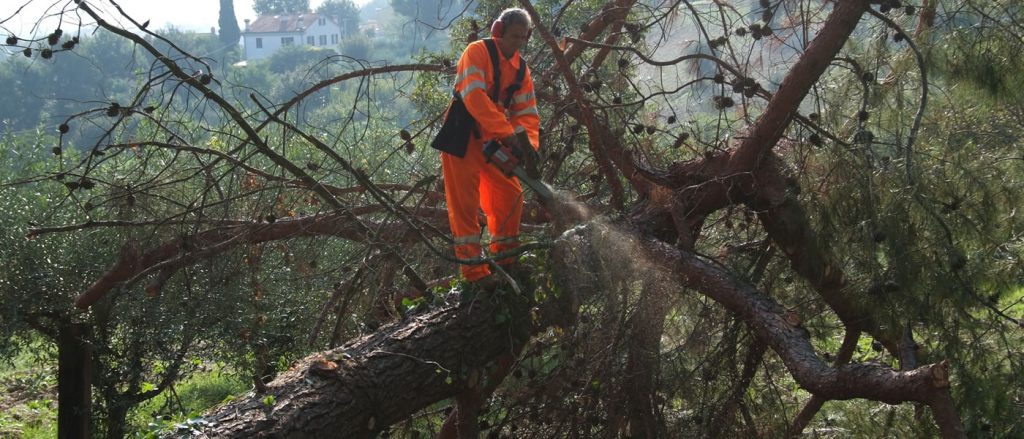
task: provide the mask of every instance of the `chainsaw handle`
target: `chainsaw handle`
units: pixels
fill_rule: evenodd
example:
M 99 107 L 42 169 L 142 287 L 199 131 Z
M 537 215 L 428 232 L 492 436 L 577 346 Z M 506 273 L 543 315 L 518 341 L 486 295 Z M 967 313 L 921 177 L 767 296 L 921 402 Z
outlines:
M 515 133 L 513 134 L 502 138 L 498 141 L 502 144 L 511 149 L 516 149 L 520 147 L 518 138 Z

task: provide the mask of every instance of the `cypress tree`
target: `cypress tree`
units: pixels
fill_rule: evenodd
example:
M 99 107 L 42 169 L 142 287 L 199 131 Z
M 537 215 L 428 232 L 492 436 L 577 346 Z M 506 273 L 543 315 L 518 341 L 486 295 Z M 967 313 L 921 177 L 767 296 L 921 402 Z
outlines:
M 241 35 L 241 33 L 234 10 L 233 4 L 233 0 L 220 0 L 220 8 L 218 26 L 219 24 L 219 33 L 218 37 L 220 41 L 227 45 L 237 45 Z

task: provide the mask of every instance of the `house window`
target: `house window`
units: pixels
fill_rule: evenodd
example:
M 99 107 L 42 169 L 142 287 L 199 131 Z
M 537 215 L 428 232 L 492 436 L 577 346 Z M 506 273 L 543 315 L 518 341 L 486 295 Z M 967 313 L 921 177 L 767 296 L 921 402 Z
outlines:
M 294 44 L 294 38 L 292 37 L 282 37 L 281 40 L 281 45 L 284 46 L 289 46 Z
M 318 23 L 320 26 L 324 26 L 326 21 L 325 18 L 319 18 Z
M 313 36 L 307 36 L 306 41 L 308 45 L 315 45 L 315 37 Z
M 331 40 L 332 44 L 337 44 L 338 42 L 338 34 L 331 34 Z
M 258 50 L 259 49 L 263 47 L 263 43 L 262 38 L 257 38 L 259 37 L 255 38 L 255 46 Z
M 319 41 L 320 45 L 326 45 L 327 43 L 327 36 L 325 35 L 320 35 L 319 37 Z

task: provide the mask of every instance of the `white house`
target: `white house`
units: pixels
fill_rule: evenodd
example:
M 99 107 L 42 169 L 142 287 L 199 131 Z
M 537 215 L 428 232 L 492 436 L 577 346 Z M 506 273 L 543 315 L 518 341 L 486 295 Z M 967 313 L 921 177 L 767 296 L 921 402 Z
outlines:
M 258 17 L 253 23 L 248 19 L 244 20 L 245 27 L 242 33 L 246 60 L 253 60 L 267 57 L 280 47 L 292 45 L 304 45 L 320 47 L 337 46 L 342 30 L 338 22 L 330 16 L 308 12 L 300 14 L 265 16 Z

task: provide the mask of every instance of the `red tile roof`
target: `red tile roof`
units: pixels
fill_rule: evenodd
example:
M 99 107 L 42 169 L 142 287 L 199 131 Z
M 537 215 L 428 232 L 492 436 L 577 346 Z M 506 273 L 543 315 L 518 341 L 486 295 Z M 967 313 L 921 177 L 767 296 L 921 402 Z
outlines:
M 300 29 L 307 29 L 312 25 L 320 18 L 326 18 L 334 23 L 333 19 L 326 15 L 322 16 L 320 14 L 309 12 L 310 13 L 283 15 L 261 16 L 249 25 L 248 29 L 243 33 L 289 33 L 300 32 Z

